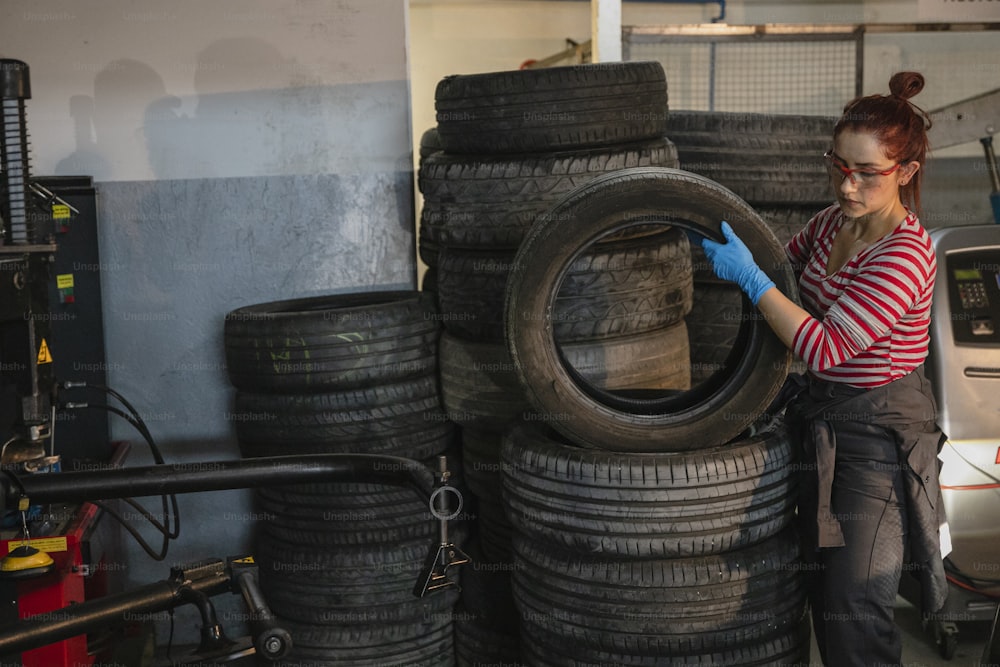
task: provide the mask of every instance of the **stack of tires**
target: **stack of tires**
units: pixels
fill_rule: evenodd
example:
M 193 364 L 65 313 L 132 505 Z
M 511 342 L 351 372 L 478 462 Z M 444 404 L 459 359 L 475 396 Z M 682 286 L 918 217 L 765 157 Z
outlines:
M 454 427 L 443 412 L 437 382 L 437 342 L 441 327 L 432 297 L 417 291 L 346 294 L 257 304 L 234 310 L 227 315 L 224 336 L 229 379 L 236 388 L 234 421 L 241 452 L 247 457 L 329 453 L 381 454 L 420 460 L 436 469 L 435 457 L 448 452 L 454 441 Z M 427 499 L 411 488 L 358 479 L 259 488 L 255 493 L 259 516 L 255 546 L 261 586 L 271 607 L 291 633 L 295 649 L 284 665 L 355 665 L 392 664 L 435 667 L 454 664 L 452 613 L 458 594 L 455 588 L 417 598 L 412 592 L 429 553 L 438 544 L 437 523 L 430 514 Z
M 422 136 L 418 184 L 423 198 L 419 236 L 421 258 L 429 266 L 423 289 L 436 292 L 444 329 L 439 350 L 441 386 L 446 415 L 460 427 L 465 476 L 477 514 L 477 560 L 462 573 L 464 582 L 477 578 L 455 629 L 459 664 L 509 664 L 516 657 L 517 623 L 498 621 L 497 607 L 513 610 L 510 581 L 513 559 L 511 526 L 503 506 L 500 448 L 504 430 L 511 421 L 538 416 L 526 399 L 504 341 L 504 301 L 507 281 L 524 235 L 565 195 L 595 178 L 629 167 L 677 167 L 675 146 L 664 136 L 667 96 L 665 76 L 658 62 L 564 67 L 446 77 L 436 89 L 437 126 Z M 690 244 L 681 230 L 658 227 L 609 236 L 578 256 L 563 278 L 555 315 L 555 336 L 568 365 L 603 388 L 685 389 L 689 386 L 687 335 L 683 320 L 691 305 Z M 474 592 L 489 589 L 490 597 Z
M 536 424 L 522 424 L 508 431 L 503 450 L 508 511 L 515 528 L 514 598 L 522 619 L 522 655 L 531 666 L 630 665 L 732 667 L 739 665 L 795 665 L 808 655 L 809 637 L 797 542 L 788 527 L 795 506 L 790 478 L 791 446 L 783 430 L 688 454 L 619 453 L 576 447 Z
M 783 246 L 814 214 L 830 205 L 833 195 L 822 155 L 830 146 L 833 124 L 832 117 L 727 112 L 671 111 L 668 134 L 677 146 L 681 168 L 707 177 L 731 190 L 754 208 L 767 223 Z M 700 382 L 719 368 L 733 344 L 739 325 L 741 294 L 735 285 L 717 280 L 699 248 L 694 248 L 696 300 L 688 321 L 692 353 L 692 382 Z M 792 370 L 803 371 L 805 366 L 797 362 Z
M 712 180 L 674 169 L 634 168 L 599 177 L 556 204 L 547 225 L 535 225 L 524 238 L 509 282 L 505 304 L 507 344 L 527 399 L 539 414 L 561 418 L 524 420 L 508 428 L 503 440 L 501 464 L 505 507 L 513 530 L 513 594 L 521 620 L 522 656 L 532 667 L 581 667 L 585 665 L 640 665 L 644 667 L 798 665 L 809 661 L 809 630 L 797 542 L 790 526 L 796 500 L 793 449 L 782 425 L 749 431 L 781 387 L 791 357 L 760 319 L 748 319 L 738 359 L 732 359 L 703 386 L 684 392 L 602 392 L 563 364 L 553 339 L 553 306 L 558 300 L 558 279 L 580 251 L 607 230 L 626 231 L 618 221 L 659 221 L 717 239 L 720 219 L 727 218 L 778 285 L 795 299 L 794 277 L 771 230 L 748 204 Z

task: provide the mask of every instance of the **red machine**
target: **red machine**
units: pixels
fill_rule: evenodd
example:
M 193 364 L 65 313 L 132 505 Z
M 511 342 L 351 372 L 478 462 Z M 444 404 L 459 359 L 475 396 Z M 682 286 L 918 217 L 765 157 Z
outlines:
M 60 610 L 69 606 L 100 598 L 120 588 L 119 576 L 125 568 L 121 560 L 121 538 L 118 526 L 95 505 L 87 502 L 79 504 L 57 503 L 45 506 L 31 522 L 32 528 L 30 546 L 48 555 L 54 563 L 38 576 L 31 568 L 0 575 L 4 603 L 1 625 L 31 616 L 50 616 L 53 622 L 59 622 Z M 107 658 L 111 637 L 110 632 L 81 635 L 22 653 L 20 657 L 9 656 L 0 657 L 4 666 L 20 664 L 24 667 L 86 667 Z M 0 531 L 0 557 L 24 544 L 19 525 L 14 529 Z M 115 467 L 125 459 L 129 448 L 128 443 L 119 443 L 111 467 Z

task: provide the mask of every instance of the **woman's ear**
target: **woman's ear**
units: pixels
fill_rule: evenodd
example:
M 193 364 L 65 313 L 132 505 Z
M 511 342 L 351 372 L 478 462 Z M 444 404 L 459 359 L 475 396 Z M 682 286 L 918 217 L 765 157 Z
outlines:
M 916 174 L 922 165 L 917 161 L 912 161 L 905 164 L 899 169 L 900 177 L 899 185 L 903 186 L 907 185 Z

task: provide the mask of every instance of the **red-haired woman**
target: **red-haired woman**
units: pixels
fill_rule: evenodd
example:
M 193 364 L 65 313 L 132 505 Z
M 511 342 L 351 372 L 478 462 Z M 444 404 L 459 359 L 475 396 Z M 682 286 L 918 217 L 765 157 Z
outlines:
M 802 444 L 799 520 L 809 575 L 809 595 L 815 635 L 825 665 L 837 667 L 900 665 L 901 641 L 892 614 L 905 557 L 922 571 L 924 611 L 940 610 L 946 591 L 939 535 L 941 505 L 936 456 L 943 437 L 935 422 L 936 406 L 922 366 L 928 351 L 931 300 L 937 263 L 929 236 L 918 220 L 921 168 L 927 156 L 929 117 L 908 100 L 923 88 L 924 78 L 915 72 L 899 72 L 890 79 L 890 94 L 860 97 L 850 102 L 834 126 L 832 147 L 825 155 L 837 203 L 815 215 L 786 246 L 786 254 L 798 273 L 802 308 L 781 293 L 755 262 L 743 242 L 723 223 L 726 242 L 701 241 L 718 277 L 737 282 L 782 341 L 807 364 L 806 387 L 788 407 L 787 416 Z

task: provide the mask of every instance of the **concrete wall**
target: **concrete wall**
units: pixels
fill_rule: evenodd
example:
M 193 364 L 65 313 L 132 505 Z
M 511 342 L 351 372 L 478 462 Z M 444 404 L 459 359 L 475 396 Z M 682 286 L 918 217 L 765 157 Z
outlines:
M 226 378 L 222 340 L 224 314 L 245 304 L 334 292 L 409 288 L 415 285 L 412 172 L 406 0 L 339 0 L 333 3 L 296 0 L 111 0 L 88 4 L 70 0 L 6 0 L 0 7 L 0 57 L 23 59 L 30 66 L 34 97 L 28 102 L 27 121 L 33 144 L 32 174 L 91 174 L 98 183 L 108 381 L 142 412 L 168 461 L 189 463 L 238 457 L 231 420 L 232 390 Z M 132 546 L 123 568 L 129 585 L 167 577 L 170 564 L 248 550 L 253 522 L 249 491 L 181 496 L 181 534 L 165 563 L 156 563 Z M 141 441 L 123 422 L 112 420 L 114 436 L 134 441 L 132 463 L 150 463 Z M 194 641 L 195 616 L 179 613 L 176 643 Z M 222 596 L 223 623 L 240 618 L 235 596 Z

